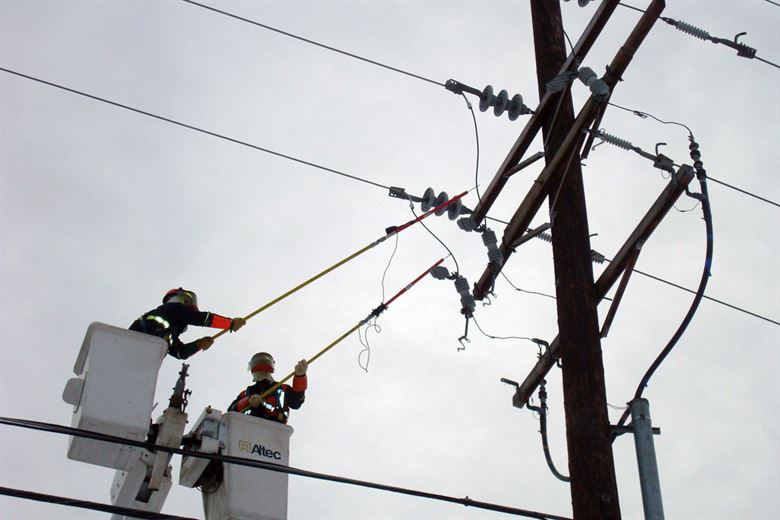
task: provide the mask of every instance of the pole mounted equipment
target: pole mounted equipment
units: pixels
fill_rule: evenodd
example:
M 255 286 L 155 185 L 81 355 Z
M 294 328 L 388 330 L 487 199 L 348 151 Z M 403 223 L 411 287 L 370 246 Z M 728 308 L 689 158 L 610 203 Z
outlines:
M 452 79 L 449 79 L 445 85 L 446 89 L 456 94 L 469 93 L 479 98 L 479 108 L 481 112 L 486 112 L 489 108 L 493 107 L 493 112 L 495 116 L 500 117 L 504 112 L 508 112 L 508 116 L 511 121 L 515 120 L 521 115 L 530 114 L 534 112 L 523 102 L 523 98 L 520 94 L 516 94 L 510 99 L 507 90 L 503 89 L 495 96 L 492 85 L 488 85 L 481 91 Z

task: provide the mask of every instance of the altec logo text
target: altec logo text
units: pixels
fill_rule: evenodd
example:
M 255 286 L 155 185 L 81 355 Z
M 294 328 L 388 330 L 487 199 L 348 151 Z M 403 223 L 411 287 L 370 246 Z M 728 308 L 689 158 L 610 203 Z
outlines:
M 281 452 L 268 449 L 261 445 L 247 441 L 243 440 L 239 440 L 238 445 L 239 451 L 242 451 L 246 452 L 260 455 L 262 457 L 269 458 L 277 460 L 281 460 L 282 457 Z

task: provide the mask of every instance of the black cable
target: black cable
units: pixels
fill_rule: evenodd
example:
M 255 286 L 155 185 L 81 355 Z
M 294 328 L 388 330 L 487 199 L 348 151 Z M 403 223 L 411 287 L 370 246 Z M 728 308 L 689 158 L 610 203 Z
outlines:
M 444 87 L 445 84 L 416 74 L 369 59 L 305 38 L 296 35 L 231 13 L 190 0 L 181 0 L 187 3 L 233 18 L 301 41 L 307 43 L 317 46 L 324 49 L 339 53 L 355 59 L 375 65 L 424 81 L 440 86 Z
M 776 6 L 780 7 L 780 3 L 775 2 L 772 0 L 764 0 L 767 2 Z
M 90 94 L 18 72 L 7 68 L 0 67 L 1 71 L 82 96 L 91 99 L 131 111 L 215 137 L 251 148 L 260 151 L 296 162 L 378 187 L 389 190 L 390 187 L 359 177 L 287 155 L 233 138 L 178 121 Z
M 528 510 L 473 500 L 468 497 L 459 498 L 398 487 L 321 473 L 255 460 L 223 455 L 197 452 L 178 448 L 167 447 L 79 429 L 54 424 L 0 416 L 0 424 L 79 437 L 154 450 L 220 462 L 258 468 L 270 471 L 359 486 L 418 497 L 461 504 L 465 506 L 489 510 L 544 520 L 572 520 L 561 516 L 546 514 Z
M 540 424 L 540 432 L 542 440 L 542 444 L 545 457 L 548 467 L 555 477 L 560 480 L 567 483 L 571 481 L 570 477 L 561 474 L 556 468 L 552 458 L 548 442 L 547 427 L 547 409 L 546 401 L 547 395 L 545 386 L 547 382 L 543 379 L 539 389 L 540 405 L 538 407 L 528 404 L 527 407 L 539 414 Z
M 111 513 L 119 515 L 137 518 L 153 520 L 198 520 L 191 517 L 186 517 L 145 511 L 129 508 L 64 497 L 11 488 L 0 486 L 0 495 L 4 495 L 19 498 L 36 501 Z
M 711 210 L 706 181 L 706 171 L 701 167 L 701 163 L 697 160 L 697 176 L 701 189 L 701 194 L 694 194 L 694 197 L 701 201 L 707 239 L 704 265 L 699 286 L 689 309 L 673 336 L 648 369 L 642 378 L 635 393 L 634 399 L 640 398 L 654 373 L 676 345 L 679 340 L 689 325 L 703 297 L 709 279 L 711 275 L 711 269 L 713 250 L 713 226 Z M 617 426 L 622 427 L 626 422 L 630 414 L 631 409 L 627 408 L 619 420 Z

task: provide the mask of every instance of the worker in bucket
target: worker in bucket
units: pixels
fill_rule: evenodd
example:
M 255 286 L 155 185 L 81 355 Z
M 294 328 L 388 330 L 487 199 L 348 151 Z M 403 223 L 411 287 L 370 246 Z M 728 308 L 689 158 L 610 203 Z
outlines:
M 178 338 L 186 330 L 188 325 L 208 327 L 238 331 L 246 322 L 243 318 L 239 317 L 231 319 L 212 313 L 198 310 L 196 294 L 180 287 L 168 291 L 164 296 L 160 306 L 144 314 L 133 322 L 129 329 L 133 331 L 149 334 L 163 338 L 168 344 L 168 354 L 179 359 L 186 359 L 198 352 L 209 348 L 213 343 L 213 339 L 207 336 L 186 344 Z
M 275 362 L 271 354 L 263 352 L 254 355 L 251 359 L 248 367 L 255 383 L 239 394 L 229 407 L 227 411 L 236 411 L 254 416 L 279 422 L 286 424 L 289 416 L 289 409 L 299 409 L 304 402 L 307 385 L 307 363 L 305 359 L 298 362 L 295 367 L 292 385 L 283 384 L 264 398 L 260 396 L 276 384 L 273 375 Z

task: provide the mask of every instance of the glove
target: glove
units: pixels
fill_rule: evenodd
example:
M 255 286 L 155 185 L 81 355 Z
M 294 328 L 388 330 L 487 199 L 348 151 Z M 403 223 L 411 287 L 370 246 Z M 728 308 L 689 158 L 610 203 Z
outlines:
M 236 317 L 231 320 L 231 326 L 230 328 L 231 332 L 236 331 L 237 331 L 246 324 L 246 320 L 245 319 L 240 317 Z
M 250 395 L 248 399 L 250 407 L 255 408 L 256 408 L 261 405 L 263 401 L 260 395 L 258 394 L 252 394 L 254 395 Z
M 204 351 L 206 350 L 213 345 L 214 341 L 212 337 L 208 336 L 196 340 L 196 344 L 197 348 Z
M 294 373 L 298 376 L 302 376 L 306 374 L 308 365 L 306 360 L 302 358 L 295 366 Z

